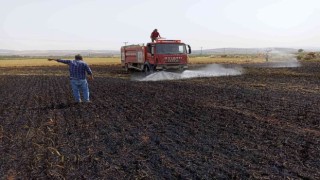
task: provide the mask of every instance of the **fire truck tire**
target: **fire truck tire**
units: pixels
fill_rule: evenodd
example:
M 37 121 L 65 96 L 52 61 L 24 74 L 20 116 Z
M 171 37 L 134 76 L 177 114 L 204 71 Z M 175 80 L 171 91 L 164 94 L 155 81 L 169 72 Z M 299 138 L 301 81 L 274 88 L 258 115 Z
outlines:
M 128 64 L 125 64 L 125 68 L 124 66 L 126 72 L 129 72 L 129 69 Z
M 153 69 L 153 65 L 147 64 L 146 63 L 143 70 L 146 76 L 147 75 L 154 73 L 152 72 L 154 72 Z
M 150 69 L 147 63 L 146 65 L 145 65 L 143 70 L 146 75 L 148 75 L 150 73 Z

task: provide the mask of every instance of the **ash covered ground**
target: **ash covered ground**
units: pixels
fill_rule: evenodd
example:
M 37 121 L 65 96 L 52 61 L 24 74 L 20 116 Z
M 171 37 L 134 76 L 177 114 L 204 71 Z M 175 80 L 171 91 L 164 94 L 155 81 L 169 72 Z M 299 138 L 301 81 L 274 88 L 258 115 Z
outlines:
M 73 104 L 66 67 L 1 68 L 0 83 L 0 178 L 33 179 L 43 178 L 58 179 L 179 179 L 265 179 L 320 179 L 320 109 L 320 63 L 302 63 L 300 67 L 288 68 L 274 68 L 267 66 L 243 65 L 240 74 L 230 76 L 175 79 L 168 81 L 136 81 L 131 79 L 131 74 L 123 72 L 120 66 L 91 66 L 97 78 L 90 83 L 92 104 Z

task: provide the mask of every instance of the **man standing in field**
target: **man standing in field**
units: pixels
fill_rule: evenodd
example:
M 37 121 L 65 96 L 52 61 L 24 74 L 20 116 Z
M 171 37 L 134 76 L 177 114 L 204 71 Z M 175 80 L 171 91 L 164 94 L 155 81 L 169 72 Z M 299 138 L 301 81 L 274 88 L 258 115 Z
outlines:
M 70 79 L 74 98 L 76 102 L 80 103 L 81 101 L 80 94 L 80 90 L 82 91 L 84 99 L 84 102 L 90 102 L 89 95 L 89 90 L 88 83 L 86 79 L 86 72 L 89 76 L 89 80 L 93 80 L 93 75 L 91 70 L 89 66 L 83 60 L 82 56 L 78 54 L 78 55 L 75 56 L 75 60 L 71 60 L 53 59 L 47 59 L 50 61 L 55 61 L 69 65 Z
M 158 31 L 156 30 L 158 29 L 154 29 L 154 31 L 152 32 L 150 37 L 152 42 L 155 42 L 153 41 L 157 40 L 158 36 L 160 39 L 161 37 Z

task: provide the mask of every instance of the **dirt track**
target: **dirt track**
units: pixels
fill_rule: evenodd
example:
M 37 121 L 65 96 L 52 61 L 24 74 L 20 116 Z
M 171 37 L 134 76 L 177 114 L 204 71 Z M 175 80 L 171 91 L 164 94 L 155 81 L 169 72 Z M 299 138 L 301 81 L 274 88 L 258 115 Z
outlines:
M 90 85 L 93 103 L 73 105 L 66 67 L 59 67 L 16 69 L 2 68 L 0 78 L 0 177 L 8 178 L 12 177 L 24 179 L 48 178 L 85 179 L 143 179 L 170 179 L 174 178 L 209 179 L 218 178 L 233 179 L 284 179 L 288 178 L 299 179 L 320 179 L 320 108 L 320 63 L 306 63 L 300 68 L 258 68 L 248 65 L 245 69 L 245 74 L 240 76 L 201 78 L 171 81 L 143 82 L 130 81 L 129 74 L 123 73 L 119 66 L 91 67 L 97 77 Z

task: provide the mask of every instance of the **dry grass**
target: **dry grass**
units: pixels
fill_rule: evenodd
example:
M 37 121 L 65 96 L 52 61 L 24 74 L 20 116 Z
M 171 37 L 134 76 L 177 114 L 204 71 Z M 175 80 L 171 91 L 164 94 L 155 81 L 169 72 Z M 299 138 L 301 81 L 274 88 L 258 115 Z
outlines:
M 63 65 L 63 64 L 52 61 L 48 61 L 47 59 L 14 59 L 12 60 L 0 60 L 0 67 L 19 67 L 38 66 L 59 66 Z M 84 60 L 90 65 L 109 65 L 120 64 L 120 62 L 119 58 L 85 58 Z
M 193 57 L 189 58 L 189 63 L 192 64 L 200 64 L 221 63 L 234 63 L 238 64 L 249 63 L 257 63 L 264 62 L 264 58 L 233 58 L 231 57 L 221 58 L 199 57 Z M 63 65 L 63 64 L 52 61 L 48 61 L 47 59 L 13 59 L 11 60 L 0 60 L 0 67 L 20 67 L 41 66 L 59 66 Z M 90 65 L 118 65 L 122 62 L 120 62 L 120 58 L 85 58 L 84 60 Z
M 219 57 L 215 58 L 207 57 L 191 57 L 193 58 L 189 58 L 189 63 L 192 64 L 202 64 L 219 63 L 229 63 L 236 64 L 253 63 L 260 63 L 265 62 L 265 59 L 263 58 L 245 57 L 224 57 L 226 58 Z

